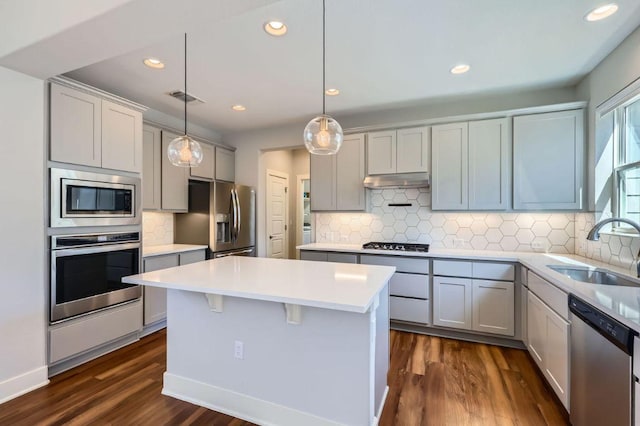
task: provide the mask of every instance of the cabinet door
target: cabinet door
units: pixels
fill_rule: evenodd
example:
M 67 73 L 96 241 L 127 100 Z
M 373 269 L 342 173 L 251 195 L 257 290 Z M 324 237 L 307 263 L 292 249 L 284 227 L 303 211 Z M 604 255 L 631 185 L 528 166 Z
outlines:
M 205 249 L 180 253 L 179 256 L 179 265 L 185 265 L 200 262 L 205 260 L 206 256 Z
M 367 175 L 384 174 L 389 174 L 396 173 L 396 130 L 392 131 L 385 131 L 368 133 L 367 140 Z
M 218 146 L 216 146 L 215 151 L 215 179 L 230 182 L 235 182 L 235 152 Z
M 100 167 L 101 163 L 101 114 L 102 102 L 100 98 L 80 91 L 52 83 L 50 87 L 50 159 L 54 161 Z
M 515 317 L 514 282 L 479 280 L 473 280 L 473 290 L 472 294 L 473 304 L 473 330 L 481 332 L 513 336 L 515 328 Z
M 161 187 L 161 205 L 163 210 L 180 211 L 185 213 L 188 209 L 188 179 L 189 167 L 178 167 L 171 164 L 168 158 L 167 153 L 168 146 L 172 140 L 179 136 L 166 131 L 162 131 L 162 141 L 161 162 L 162 166 Z
M 429 172 L 430 168 L 430 145 L 431 131 L 430 127 L 421 127 L 419 128 L 402 129 L 397 131 L 396 170 L 397 173 L 425 172 Z
M 144 210 L 157 210 L 161 208 L 161 154 L 162 146 L 160 129 L 155 128 L 144 124 L 143 129 L 143 162 L 142 185 L 142 205 Z
M 336 155 L 310 155 L 310 206 L 312 211 L 327 211 L 336 210 Z
M 513 191 L 514 209 L 521 210 L 567 209 L 572 210 L 580 209 L 582 205 L 584 154 L 584 137 L 583 110 L 565 111 L 516 117 L 513 120 L 513 154 L 514 186 Z
M 166 289 L 146 286 L 144 286 L 144 326 L 166 318 L 167 305 L 166 296 Z M 179 258 L 177 254 L 166 255 L 149 257 L 144 259 L 144 272 L 149 272 L 174 267 L 179 265 Z
M 454 124 L 432 126 L 432 210 L 468 210 L 468 123 L 456 123 Z
M 102 103 L 102 143 L 101 147 L 103 168 L 133 172 L 140 172 L 142 168 L 142 113 L 119 104 L 103 100 Z
M 203 160 L 199 166 L 190 168 L 190 176 L 198 179 L 213 181 L 215 174 L 215 161 L 214 146 L 200 142 L 201 147 L 203 152 Z
M 469 123 L 469 202 L 469 210 L 504 210 L 508 208 L 508 202 L 510 178 L 510 159 L 508 119 L 497 119 L 472 122 Z
M 472 280 L 463 278 L 433 277 L 433 312 L 434 316 L 433 321 L 434 325 L 470 330 L 472 329 Z
M 345 136 L 343 143 L 336 157 L 336 206 L 337 210 L 365 210 L 365 189 L 363 185 L 363 181 L 365 176 L 365 147 L 364 134 L 357 134 Z
M 535 296 L 532 292 L 528 291 L 527 308 L 527 323 L 528 349 L 530 354 L 543 372 L 544 370 L 544 353 L 546 341 L 546 318 L 545 307 L 542 301 Z
M 545 372 L 550 384 L 565 407 L 568 408 L 569 370 L 569 323 L 549 308 L 545 306 L 546 314 L 546 340 L 544 360 Z

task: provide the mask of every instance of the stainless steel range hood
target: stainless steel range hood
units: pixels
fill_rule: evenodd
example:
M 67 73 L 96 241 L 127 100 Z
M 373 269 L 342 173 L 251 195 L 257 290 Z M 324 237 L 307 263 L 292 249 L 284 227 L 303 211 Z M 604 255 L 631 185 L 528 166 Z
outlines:
M 373 189 L 382 188 L 429 188 L 430 186 L 429 173 L 425 172 L 419 173 L 407 173 L 399 174 L 373 175 L 367 176 L 364 180 L 364 187 Z

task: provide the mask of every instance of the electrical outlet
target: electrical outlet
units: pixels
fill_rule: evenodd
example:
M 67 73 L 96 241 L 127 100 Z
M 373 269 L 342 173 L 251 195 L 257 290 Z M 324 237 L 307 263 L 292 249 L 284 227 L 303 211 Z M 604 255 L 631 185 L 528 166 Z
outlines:
M 237 359 L 244 359 L 244 353 L 243 342 L 241 341 L 235 341 L 234 344 L 234 357 Z
M 533 250 L 541 251 L 545 250 L 545 245 L 543 242 L 539 241 L 533 241 L 531 245 Z

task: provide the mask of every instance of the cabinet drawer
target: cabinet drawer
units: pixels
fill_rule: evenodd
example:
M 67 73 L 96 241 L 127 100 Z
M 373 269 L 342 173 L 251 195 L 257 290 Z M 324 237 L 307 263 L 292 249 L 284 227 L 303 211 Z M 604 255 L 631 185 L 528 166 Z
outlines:
M 143 262 L 144 264 L 143 268 L 144 272 L 149 272 L 168 268 L 175 267 L 179 265 L 179 256 L 176 254 L 170 254 L 166 255 L 162 255 L 144 258 Z
M 196 251 L 185 252 L 179 254 L 179 265 L 185 265 L 198 262 L 205 260 L 205 250 L 198 250 Z
M 347 263 L 358 264 L 358 254 L 334 253 L 328 253 L 327 256 L 327 262 Z
M 429 260 L 426 258 L 409 258 L 397 256 L 360 255 L 360 264 L 380 265 L 387 266 L 395 266 L 397 272 L 404 272 L 420 274 L 429 274 Z
M 429 324 L 429 304 L 428 300 L 414 299 L 400 297 L 390 296 L 390 319 L 393 320 L 407 321 L 426 324 Z
M 301 251 L 301 252 L 300 256 L 301 260 L 326 262 L 328 258 L 327 252 L 317 251 Z
M 428 276 L 422 275 L 402 273 L 395 272 L 390 281 L 390 294 L 397 296 L 412 297 L 424 299 L 429 299 L 429 280 Z
M 510 281 L 514 281 L 515 277 L 515 268 L 513 264 L 495 263 L 473 262 L 473 278 L 492 280 Z
M 634 337 L 633 360 L 633 375 L 640 378 L 640 340 L 638 337 Z M 637 412 L 637 417 L 640 423 L 640 412 Z M 636 398 L 640 401 L 640 394 L 636 394 Z
M 461 261 L 434 260 L 433 265 L 433 271 L 434 275 L 450 276 L 459 277 L 472 277 L 473 269 L 473 262 Z
M 568 312 L 568 295 L 564 292 L 529 270 L 527 279 L 530 290 L 552 309 L 560 315 L 563 319 L 568 320 L 569 317 Z

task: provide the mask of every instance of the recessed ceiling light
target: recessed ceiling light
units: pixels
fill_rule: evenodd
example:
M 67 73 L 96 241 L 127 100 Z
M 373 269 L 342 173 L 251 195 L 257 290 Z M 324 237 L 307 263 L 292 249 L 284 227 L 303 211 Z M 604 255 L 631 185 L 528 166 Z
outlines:
M 241 112 L 246 110 L 246 107 L 242 105 L 239 104 L 231 106 L 233 107 L 230 108 L 235 111 Z
M 340 94 L 340 90 L 335 88 L 330 88 L 325 91 L 326 95 L 331 96 L 336 96 Z
M 151 68 L 158 69 L 162 69 L 166 66 L 163 62 L 156 58 L 145 58 L 143 62 L 146 66 Z
M 467 64 L 460 64 L 455 66 L 449 71 L 453 74 L 462 74 L 467 72 L 470 70 L 470 66 Z
M 604 19 L 616 13 L 618 9 L 618 5 L 614 3 L 610 3 L 596 8 L 592 10 L 585 16 L 585 20 L 590 22 L 597 21 Z
M 287 33 L 287 27 L 283 22 L 277 21 L 268 21 L 264 26 L 265 31 L 269 34 L 275 36 L 281 36 Z

